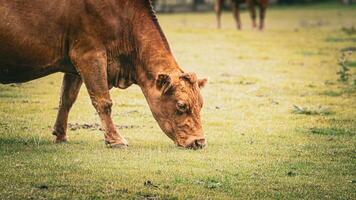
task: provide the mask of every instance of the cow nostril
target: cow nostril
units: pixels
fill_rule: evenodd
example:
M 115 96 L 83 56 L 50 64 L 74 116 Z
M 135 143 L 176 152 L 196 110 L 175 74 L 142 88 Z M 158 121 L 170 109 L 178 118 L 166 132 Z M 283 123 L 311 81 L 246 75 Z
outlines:
M 198 139 L 196 140 L 195 141 L 195 146 L 199 148 L 202 148 L 206 146 L 205 139 Z

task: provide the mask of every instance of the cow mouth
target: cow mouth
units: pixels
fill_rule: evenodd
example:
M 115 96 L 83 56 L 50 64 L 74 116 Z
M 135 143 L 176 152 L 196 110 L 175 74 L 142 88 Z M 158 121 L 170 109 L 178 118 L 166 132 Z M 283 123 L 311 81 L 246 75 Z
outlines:
M 186 145 L 182 145 L 178 144 L 178 146 L 183 147 L 187 149 L 191 149 L 195 150 L 202 149 L 207 146 L 205 139 L 196 139 Z

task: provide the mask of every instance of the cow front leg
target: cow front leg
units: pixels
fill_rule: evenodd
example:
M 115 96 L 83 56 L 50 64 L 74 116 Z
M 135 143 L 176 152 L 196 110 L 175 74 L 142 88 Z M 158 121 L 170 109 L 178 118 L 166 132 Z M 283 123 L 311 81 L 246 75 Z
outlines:
M 107 78 L 107 58 L 105 52 L 91 52 L 80 54 L 73 53 L 72 60 L 80 74 L 86 86 L 91 99 L 92 103 L 96 110 L 101 120 L 102 126 L 105 131 L 105 142 L 109 147 L 118 148 L 126 147 L 128 144 L 126 140 L 118 133 L 112 120 L 111 115 L 112 102 L 110 97 Z
M 216 13 L 217 24 L 217 28 L 220 29 L 221 27 L 221 22 L 222 8 L 223 0 L 216 0 L 215 2 L 214 9 Z
M 238 30 L 239 29 L 240 31 L 241 27 L 240 11 L 240 3 L 234 0 L 232 1 L 232 5 L 234 18 L 236 22 L 236 26 Z
M 58 110 L 57 117 L 53 130 L 53 135 L 55 136 L 54 141 L 55 143 L 66 142 L 67 140 L 67 134 L 66 136 L 67 126 L 68 116 L 71 108 L 77 97 L 80 90 L 82 83 L 80 76 L 72 74 L 65 74 L 63 78 L 60 101 Z

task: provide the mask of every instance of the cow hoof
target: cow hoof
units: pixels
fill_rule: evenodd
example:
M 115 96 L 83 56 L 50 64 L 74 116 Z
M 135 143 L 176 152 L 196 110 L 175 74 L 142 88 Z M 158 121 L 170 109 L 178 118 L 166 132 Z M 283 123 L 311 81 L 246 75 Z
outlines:
M 128 147 L 128 145 L 126 144 L 111 144 L 110 143 L 109 148 L 118 149 L 124 149 Z
M 64 143 L 68 141 L 67 138 L 68 137 L 62 136 L 63 137 L 59 136 L 55 136 L 53 140 L 53 143 L 57 144 Z
M 108 148 L 123 149 L 124 149 L 128 147 L 128 143 L 125 139 L 122 143 L 110 143 L 107 141 L 105 141 L 105 143 Z

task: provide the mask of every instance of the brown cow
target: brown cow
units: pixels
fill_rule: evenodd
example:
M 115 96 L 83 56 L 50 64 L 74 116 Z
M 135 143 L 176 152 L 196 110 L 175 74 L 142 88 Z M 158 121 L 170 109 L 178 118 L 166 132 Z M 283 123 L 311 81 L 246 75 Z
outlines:
M 256 13 L 255 8 L 256 4 L 258 6 L 260 11 L 259 16 L 260 22 L 259 26 L 259 30 L 263 30 L 264 28 L 264 23 L 265 15 L 268 4 L 268 0 L 231 0 L 234 18 L 236 22 L 236 25 L 237 29 L 241 29 L 240 8 L 240 4 L 242 3 L 246 3 L 249 9 L 252 21 L 253 28 L 257 28 L 256 19 Z M 225 0 L 216 0 L 215 3 L 215 10 L 217 17 L 217 27 L 221 29 L 221 21 L 222 7 L 224 3 Z
M 98 113 L 105 131 L 105 143 L 110 147 L 127 147 L 127 141 L 117 132 L 111 117 L 111 111 L 112 103 L 109 92 L 112 87 L 126 88 L 133 84 L 139 85 L 146 98 L 154 117 L 163 131 L 179 146 L 190 148 L 201 148 L 205 146 L 205 139 L 202 129 L 200 116 L 203 100 L 199 90 L 206 84 L 206 79 L 198 80 L 194 73 L 186 73 L 177 64 L 172 54 L 166 39 L 159 25 L 149 0 L 4 0 L 0 0 L 0 82 L 5 84 L 9 83 L 30 81 L 57 72 L 65 73 L 63 80 L 59 109 L 53 133 L 55 137 L 55 142 L 62 142 L 67 141 L 66 131 L 69 111 L 76 99 L 83 81 L 86 86 L 94 107 Z

